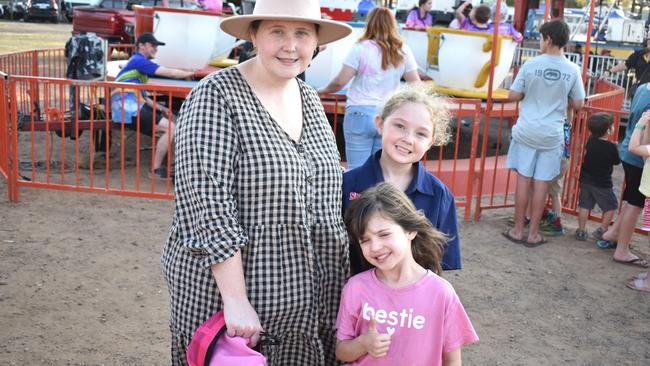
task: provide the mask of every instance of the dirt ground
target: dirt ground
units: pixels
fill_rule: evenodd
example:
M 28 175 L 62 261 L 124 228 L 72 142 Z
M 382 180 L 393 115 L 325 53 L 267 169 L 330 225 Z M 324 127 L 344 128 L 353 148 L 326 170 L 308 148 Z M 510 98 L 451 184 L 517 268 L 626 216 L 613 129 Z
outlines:
M 8 204 L 6 182 L 1 181 L 0 189 L 0 365 L 163 365 L 168 363 L 168 295 L 158 263 L 173 211 L 173 201 L 140 199 L 94 194 L 28 189 L 21 190 L 21 203 Z M 464 269 L 443 274 L 455 287 L 481 339 L 479 343 L 464 349 L 464 363 L 471 365 L 650 365 L 650 295 L 629 290 L 624 285 L 625 280 L 641 270 L 612 262 L 612 251 L 598 249 L 593 242 L 577 242 L 569 235 L 553 239 L 546 245 L 532 249 L 510 243 L 500 235 L 511 210 L 486 211 L 479 223 L 461 223 L 461 236 Z M 633 241 L 636 251 L 650 258 L 650 250 L 644 237 L 636 236 Z M 576 229 L 576 222 L 569 216 L 565 222 L 570 230 Z
M 169 346 L 167 289 L 162 276 L 159 259 L 173 212 L 173 201 L 22 188 L 20 204 L 8 203 L 6 181 L 0 180 L 0 365 L 168 365 Z M 546 245 L 531 249 L 508 242 L 500 235 L 512 210 L 487 210 L 479 223 L 461 223 L 461 237 L 464 270 L 443 273 L 459 294 L 481 340 L 462 351 L 465 365 L 650 365 L 650 295 L 627 289 L 623 283 L 641 269 L 612 262 L 612 251 L 598 249 L 593 242 L 577 242 L 571 235 L 577 226 L 573 217 L 564 217 L 570 234 L 552 240 Z M 650 248 L 645 237 L 635 236 L 633 245 L 637 253 L 650 257 Z M 23 24 L 0 22 L 0 48 L 8 43 L 4 33 Z M 46 25 L 57 29 L 70 25 Z

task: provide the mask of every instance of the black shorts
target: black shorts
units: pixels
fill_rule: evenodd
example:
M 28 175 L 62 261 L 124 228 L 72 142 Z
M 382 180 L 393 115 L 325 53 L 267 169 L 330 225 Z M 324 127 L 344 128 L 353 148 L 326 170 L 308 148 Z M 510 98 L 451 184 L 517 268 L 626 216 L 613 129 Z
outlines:
M 145 104 L 140 110 L 140 133 L 144 134 L 151 137 L 153 130 L 153 126 L 152 122 L 154 119 L 154 115 L 153 110 L 150 106 Z M 166 114 L 162 112 L 158 107 L 155 114 L 155 122 L 157 126 L 163 118 L 166 118 Z M 132 123 L 128 127 L 133 130 L 137 130 L 137 117 L 132 117 Z
M 584 182 L 580 182 L 579 207 L 589 210 L 592 210 L 595 206 L 597 204 L 603 212 L 614 210 L 618 207 L 618 202 L 615 194 L 612 188 L 598 187 Z
M 625 173 L 625 189 L 623 193 L 623 201 L 626 201 L 627 203 L 640 208 L 644 208 L 645 197 L 639 190 L 640 183 L 642 174 L 642 168 L 640 168 L 622 161 L 623 168 Z

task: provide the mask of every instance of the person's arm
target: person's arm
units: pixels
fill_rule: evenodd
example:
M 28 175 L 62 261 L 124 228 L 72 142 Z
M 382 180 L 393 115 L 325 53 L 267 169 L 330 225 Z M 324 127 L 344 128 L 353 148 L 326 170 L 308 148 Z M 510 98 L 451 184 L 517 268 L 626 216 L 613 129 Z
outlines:
M 175 136 L 177 169 L 175 184 L 178 191 L 176 197 L 178 204 L 184 207 L 184 219 L 192 229 L 191 238 L 183 241 L 183 249 L 191 253 L 193 260 L 200 268 L 211 271 L 224 302 L 224 313 L 228 334 L 250 337 L 251 343 L 255 343 L 262 328 L 258 317 L 247 298 L 240 249 L 249 242 L 245 228 L 240 224 L 237 199 L 233 194 L 240 155 L 239 122 L 233 118 L 232 106 L 224 96 L 223 87 L 217 82 L 207 82 L 196 86 L 185 100 Z
M 353 339 L 347 340 L 337 340 L 336 349 L 336 356 L 340 361 L 347 362 L 352 362 L 365 355 L 368 354 L 373 357 L 378 358 L 386 355 L 390 346 L 390 336 L 387 334 L 382 334 L 377 331 L 376 326 L 376 320 L 370 319 L 367 332 Z
M 460 347 L 455 350 L 450 352 L 444 353 L 443 354 L 442 365 L 445 366 L 462 366 L 461 349 Z
M 405 81 L 408 83 L 418 82 L 422 80 L 421 79 L 417 70 L 418 69 L 407 72 L 405 72 L 403 76 Z
M 647 124 L 650 119 L 650 112 L 645 111 L 639 120 L 636 124 L 632 135 L 630 141 L 628 148 L 629 151 L 634 154 L 642 157 L 646 157 L 650 156 L 647 147 L 643 143 L 644 137 L 649 133 L 645 130 L 648 130 Z
M 239 250 L 234 256 L 220 263 L 211 266 L 211 270 L 224 303 L 224 315 L 227 326 L 227 334 L 230 336 L 238 336 L 246 338 L 250 338 L 250 345 L 254 347 L 259 340 L 259 335 L 262 330 L 261 324 L 258 315 L 250 303 L 246 293 L 243 269 Z
M 471 1 L 466 1 L 458 7 L 456 11 L 456 19 L 458 19 L 460 23 L 461 22 L 465 19 L 465 17 L 463 13 L 466 7 L 471 4 Z
M 347 65 L 343 65 L 338 75 L 326 86 L 318 90 L 318 93 L 321 94 L 333 93 L 338 91 L 342 89 L 356 74 L 357 70 Z
M 574 111 L 578 111 L 582 109 L 584 105 L 584 99 L 569 99 L 569 105 L 570 109 Z
M 194 71 L 190 70 L 190 71 L 164 67 L 165 66 L 161 66 L 156 69 L 155 76 L 161 76 L 169 78 L 178 79 L 191 79 L 194 75 Z
M 513 91 L 515 90 L 510 90 L 508 96 L 508 101 L 514 102 L 519 101 L 521 101 L 524 97 L 525 94 L 523 92 Z

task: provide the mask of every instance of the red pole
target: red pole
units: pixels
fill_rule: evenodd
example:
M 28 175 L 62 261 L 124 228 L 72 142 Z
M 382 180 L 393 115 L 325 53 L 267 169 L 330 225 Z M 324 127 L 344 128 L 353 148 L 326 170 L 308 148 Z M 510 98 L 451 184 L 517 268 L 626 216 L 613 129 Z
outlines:
M 496 4 L 494 22 L 494 27 L 492 37 L 492 45 L 490 65 L 490 72 L 488 82 L 487 105 L 487 112 L 491 111 L 493 102 L 492 98 L 493 92 L 494 71 L 496 63 L 497 52 L 499 37 L 500 10 L 501 4 L 501 0 L 497 0 Z M 488 117 L 486 114 L 486 120 Z
M 544 23 L 546 23 L 549 19 L 550 10 L 551 6 L 551 0 L 546 0 L 545 2 L 544 19 Z

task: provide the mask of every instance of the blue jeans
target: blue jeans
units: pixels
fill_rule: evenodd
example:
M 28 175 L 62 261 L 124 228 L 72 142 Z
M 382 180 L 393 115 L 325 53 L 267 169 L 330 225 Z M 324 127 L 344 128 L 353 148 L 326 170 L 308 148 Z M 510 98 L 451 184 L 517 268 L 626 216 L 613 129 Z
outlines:
M 374 123 L 377 110 L 377 106 L 348 106 L 345 113 L 343 127 L 346 155 L 346 160 L 348 164 L 348 169 L 352 169 L 360 166 L 373 154 L 381 149 L 381 136 L 379 135 Z

